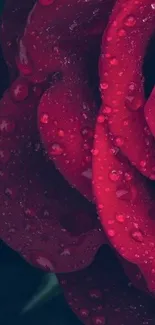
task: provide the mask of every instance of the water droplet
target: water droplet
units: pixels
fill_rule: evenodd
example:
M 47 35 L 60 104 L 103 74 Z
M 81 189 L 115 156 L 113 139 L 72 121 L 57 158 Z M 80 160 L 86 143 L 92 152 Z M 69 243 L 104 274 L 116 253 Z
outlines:
M 151 6 L 152 9 L 155 10 L 155 3 L 152 3 Z
M 143 161 L 140 161 L 140 167 L 145 168 L 147 163 L 145 160 L 141 160 Z
M 130 194 L 128 189 L 122 188 L 118 188 L 116 191 L 116 197 L 122 200 L 128 200 L 126 201 L 130 200 Z
M 92 320 L 94 325 L 105 325 L 106 321 L 104 316 L 96 316 L 92 318 Z
M 82 176 L 86 177 L 86 178 L 91 180 L 92 178 L 92 170 L 93 169 L 89 168 L 83 172 L 82 175 Z
M 62 256 L 70 256 L 71 254 L 71 252 L 69 248 L 67 248 L 63 249 L 63 251 L 59 254 Z
M 97 122 L 100 123 L 104 123 L 105 119 L 105 116 L 103 115 L 99 115 L 97 118 Z
M 93 149 L 91 152 L 93 156 L 97 156 L 99 154 L 99 150 L 97 149 Z
M 64 150 L 62 146 L 60 144 L 56 143 L 52 144 L 52 145 L 50 149 L 50 154 L 55 156 L 59 156 L 59 155 L 63 154 Z
M 100 83 L 100 88 L 101 90 L 105 90 L 108 89 L 108 84 L 106 83 Z
M 25 211 L 25 215 L 28 217 L 35 217 L 36 216 L 36 212 L 35 209 L 31 208 L 27 208 Z
M 93 289 L 89 291 L 89 294 L 92 299 L 97 299 L 102 297 L 102 294 L 100 290 L 98 289 Z
M 15 123 L 13 121 L 9 120 L 6 118 L 1 118 L 0 121 L 0 132 L 2 135 L 9 134 L 13 132 L 14 132 L 15 127 Z
M 114 57 L 110 59 L 110 64 L 114 66 L 118 65 L 118 60 Z
M 111 114 L 112 110 L 112 108 L 108 106 L 105 106 L 103 110 L 103 113 L 107 115 Z
M 115 235 L 115 231 L 113 229 L 109 229 L 108 232 L 109 237 L 114 237 Z
M 15 81 L 12 85 L 10 91 L 12 97 L 15 101 L 19 101 L 19 102 L 24 100 L 28 97 L 29 91 L 28 85 L 26 81 L 24 80 L 20 80 L 22 81 Z
M 129 181 L 131 181 L 133 177 L 131 176 L 133 175 L 127 172 L 124 174 L 126 180 Z
M 119 37 L 123 37 L 126 36 L 126 31 L 124 29 L 120 29 L 119 31 L 118 29 L 118 35 Z
M 40 121 L 42 124 L 48 124 L 49 120 L 49 115 L 47 113 L 43 113 L 41 116 Z
M 59 131 L 58 129 L 58 136 L 60 137 L 64 137 L 65 133 L 64 134 L 64 130 L 60 129 Z
M 113 170 L 109 173 L 109 177 L 111 181 L 115 182 L 119 180 L 120 179 L 120 175 L 117 171 Z
M 135 229 L 131 231 L 131 237 L 137 242 L 143 242 L 144 240 L 144 239 L 143 235 L 141 231 L 137 229 Z
M 124 145 L 124 139 L 121 137 L 117 137 L 115 140 L 115 142 L 116 146 L 120 147 Z
M 117 214 L 116 216 L 116 220 L 120 223 L 124 223 L 125 219 L 125 216 L 122 214 Z
M 135 26 L 136 22 L 136 20 L 134 16 L 129 15 L 128 18 L 127 16 L 124 22 L 124 23 L 127 27 L 131 27 Z
M 84 318 L 89 316 L 89 310 L 85 309 L 80 309 L 79 312 L 82 318 L 83 316 Z

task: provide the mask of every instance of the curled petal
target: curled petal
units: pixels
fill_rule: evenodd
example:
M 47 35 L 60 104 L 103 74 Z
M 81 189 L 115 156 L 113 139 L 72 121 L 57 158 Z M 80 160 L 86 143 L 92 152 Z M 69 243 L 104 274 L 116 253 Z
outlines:
M 143 274 L 150 291 L 155 291 L 155 262 L 154 249 L 155 245 L 154 220 L 151 218 L 150 213 L 154 206 L 154 193 L 151 192 L 150 186 L 142 176 L 123 158 L 110 140 L 110 135 L 104 126 L 98 123 L 97 122 L 95 137 L 95 141 L 94 148 L 98 151 L 98 155 L 93 158 L 93 166 L 94 188 L 96 196 L 97 204 L 101 222 L 114 248 L 127 260 L 137 265 Z
M 152 179 L 154 173 L 155 159 L 155 143 L 152 135 L 148 133 L 147 125 L 144 116 L 144 105 L 145 101 L 143 87 L 142 65 L 148 42 L 154 32 L 155 18 L 154 9 L 151 0 L 145 1 L 136 1 L 132 0 L 124 1 L 120 0 L 116 4 L 105 34 L 103 38 L 102 48 L 102 52 L 100 60 L 100 75 L 101 79 L 100 84 L 101 92 L 104 102 L 101 110 L 108 113 L 108 120 L 110 130 L 114 136 L 114 140 L 116 144 L 130 161 L 134 165 L 146 176 Z
M 68 0 L 62 3 L 62 0 L 57 0 L 44 6 L 39 0 L 34 7 L 32 12 L 29 17 L 19 48 L 19 53 L 24 48 L 27 53 L 27 61 L 32 65 L 33 75 L 39 71 L 46 75 L 54 71 L 57 71 L 61 66 L 61 57 L 60 48 L 67 50 L 72 46 L 79 44 L 81 48 L 87 48 L 87 41 L 91 43 L 92 35 L 91 28 L 93 29 L 95 25 L 100 25 L 102 20 L 102 28 L 99 28 L 99 32 L 96 31 L 95 35 L 101 35 L 101 31 L 105 28 L 109 14 L 113 5 L 113 0 L 108 3 L 108 9 L 106 4 L 106 11 L 104 2 L 99 0 L 84 1 Z
M 71 57 L 66 56 L 62 60 L 64 63 L 64 67 L 61 81 L 57 83 L 44 93 L 39 106 L 38 121 L 42 139 L 49 156 L 55 162 L 56 166 L 68 181 L 80 191 L 85 196 L 90 200 L 93 200 L 92 191 L 92 149 L 96 111 L 96 106 L 93 100 L 88 83 L 88 77 L 82 57 L 74 53 Z M 66 58 L 68 60 L 69 64 L 65 67 Z
M 50 85 L 45 84 L 35 85 L 28 82 L 26 78 L 20 77 L 14 82 L 9 90 L 5 93 L 3 98 L 0 103 L 0 176 L 1 180 L 0 185 L 0 237 L 11 247 L 17 251 L 22 255 L 30 262 L 48 271 L 61 272 L 67 272 L 85 267 L 92 262 L 94 256 L 99 248 L 104 242 L 104 237 L 95 213 L 94 207 L 79 195 L 76 191 L 72 190 L 55 169 L 52 163 L 47 159 L 42 149 L 37 128 L 37 107 L 42 91 Z

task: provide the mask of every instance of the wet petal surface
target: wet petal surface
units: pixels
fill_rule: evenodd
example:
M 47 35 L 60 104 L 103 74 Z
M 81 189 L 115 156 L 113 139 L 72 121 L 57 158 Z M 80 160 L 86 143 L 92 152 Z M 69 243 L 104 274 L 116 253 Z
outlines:
M 0 103 L 0 176 L 1 180 L 0 187 L 0 206 L 1 212 L 0 229 L 0 236 L 7 244 L 20 253 L 30 262 L 48 271 L 65 272 L 83 268 L 92 261 L 97 250 L 104 241 L 104 236 L 102 232 L 93 207 L 75 191 L 70 188 L 48 159 L 42 149 L 37 128 L 37 106 L 41 91 L 37 92 L 35 87 L 24 78 L 18 78 L 4 95 Z M 37 87 L 42 87 L 42 90 L 48 86 L 43 84 Z
M 154 307 L 154 300 L 134 289 L 129 283 L 116 259 L 114 257 L 110 249 L 104 248 L 103 247 L 97 255 L 92 265 L 88 268 L 82 271 L 69 274 L 64 274 L 58 275 L 59 280 L 64 290 L 65 296 L 71 308 L 77 315 L 82 322 L 87 325 L 93 324 L 96 325 L 114 325 L 112 324 L 118 325 L 123 324 L 130 325 L 131 323 L 139 325 L 146 324 L 153 325 L 155 320 Z
M 102 50 L 100 61 L 100 83 L 101 95 L 104 99 L 103 105 L 101 111 L 106 111 L 108 106 L 111 111 L 108 117 L 109 127 L 116 140 L 117 145 L 128 158 L 132 164 L 136 166 L 139 171 L 151 179 L 154 173 L 155 161 L 155 143 L 153 137 L 148 131 L 147 124 L 144 117 L 144 106 L 145 100 L 143 86 L 142 66 L 148 42 L 154 32 L 155 16 L 152 1 L 137 1 L 130 0 L 126 1 L 118 1 L 114 9 L 106 32 L 103 37 Z

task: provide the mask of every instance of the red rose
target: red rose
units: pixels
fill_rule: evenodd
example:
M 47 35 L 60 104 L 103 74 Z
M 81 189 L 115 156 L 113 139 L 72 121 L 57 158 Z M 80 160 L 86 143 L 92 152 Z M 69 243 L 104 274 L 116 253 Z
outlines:
M 0 206 L 1 210 L 0 229 L 0 237 L 11 247 L 20 253 L 30 263 L 57 274 L 69 304 L 84 324 L 104 325 L 141 324 L 154 325 L 155 315 L 152 310 L 154 300 L 151 296 L 155 290 L 154 188 L 155 170 L 154 137 L 155 130 L 154 113 L 154 90 L 147 102 L 144 92 L 142 67 L 148 43 L 152 37 L 155 20 L 155 6 L 151 1 L 133 0 L 115 2 L 96 0 L 54 0 L 29 0 L 26 4 L 19 0 L 7 0 L 2 18 L 1 43 L 5 59 L 10 69 L 11 84 L 0 102 L 0 178 Z M 132 282 L 130 286 L 124 271 Z M 96 204 L 99 218 L 96 213 Z M 133 285 L 141 290 L 134 289 Z M 148 292 L 143 294 L 140 290 Z

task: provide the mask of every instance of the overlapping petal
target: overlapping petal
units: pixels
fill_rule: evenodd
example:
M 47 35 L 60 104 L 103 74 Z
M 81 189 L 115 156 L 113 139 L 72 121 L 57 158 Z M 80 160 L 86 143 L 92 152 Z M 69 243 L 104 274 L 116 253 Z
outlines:
M 93 324 L 96 325 L 114 325 L 112 324 L 118 325 L 123 324 L 130 325 L 131 323 L 139 325 L 146 324 L 153 325 L 155 320 L 154 307 L 154 300 L 134 289 L 129 283 L 122 269 L 110 250 L 105 247 L 103 247 L 97 255 L 92 265 L 88 268 L 82 271 L 71 273 L 73 274 L 62 274 L 58 275 L 59 280 L 64 290 L 64 293 L 69 305 L 82 322 L 87 325 Z
M 97 220 L 94 208 L 76 192 L 72 190 L 55 169 L 51 162 L 47 160 L 42 149 L 37 129 L 37 106 L 41 91 L 39 87 L 43 89 L 44 85 L 37 86 L 32 86 L 26 79 L 21 77 L 12 84 L 11 89 L 6 92 L 0 103 L 0 131 L 1 135 L 0 142 L 0 175 L 1 179 L 0 188 L 0 208 L 1 212 L 0 227 L 0 237 L 6 241 L 12 248 L 24 255 L 27 260 L 48 270 L 60 272 L 67 272 L 77 269 L 83 268 L 91 262 L 97 250 L 104 243 L 104 236 L 100 228 L 100 224 Z
M 122 270 L 105 244 L 109 243 L 114 248 L 126 274 L 137 288 L 155 293 L 155 263 L 154 200 L 155 152 L 154 89 L 146 102 L 144 92 L 142 67 L 148 43 L 154 31 L 155 17 L 155 6 L 151 0 L 124 1 L 118 0 L 114 7 L 115 1 L 75 0 L 43 0 L 23 2 L 7 0 L 2 20 L 1 42 L 5 59 L 9 65 L 12 80 L 19 75 L 6 92 L 0 102 L 0 230 L 0 237 L 10 246 L 17 251 L 32 264 L 57 273 L 71 308 L 86 325 L 124 324 L 154 325 L 155 316 L 152 312 L 153 300 L 129 286 Z M 100 222 L 93 203 L 95 198 Z M 99 77 L 100 77 L 101 100 L 99 96 Z M 99 76 L 97 69 L 100 53 Z M 110 13 L 110 20 L 104 34 Z M 100 46 L 103 33 L 101 52 Z

